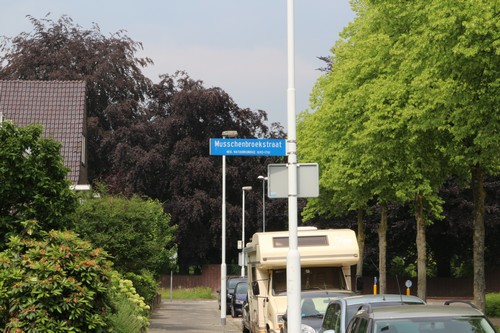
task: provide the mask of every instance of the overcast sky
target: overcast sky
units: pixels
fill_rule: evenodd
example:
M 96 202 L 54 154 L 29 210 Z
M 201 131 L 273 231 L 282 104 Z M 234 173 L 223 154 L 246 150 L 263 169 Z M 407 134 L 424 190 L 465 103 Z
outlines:
M 156 83 L 160 74 L 172 74 L 179 70 L 185 70 L 191 78 L 203 81 L 206 87 L 217 86 L 226 91 L 241 108 L 262 109 L 268 113 L 270 122 L 279 122 L 287 128 L 287 0 L 85 0 L 18 0 L 13 1 L 3 1 L 0 13 L 0 35 L 12 37 L 22 32 L 31 32 L 32 26 L 25 15 L 30 15 L 39 19 L 50 13 L 50 18 L 56 20 L 62 15 L 67 15 L 85 29 L 90 29 L 93 22 L 97 23 L 104 35 L 124 29 L 134 41 L 143 43 L 144 50 L 137 56 L 146 56 L 154 60 L 154 65 L 144 69 L 144 73 Z M 347 0 L 295 0 L 295 80 L 297 113 L 308 108 L 311 89 L 320 73 L 317 69 L 325 64 L 316 57 L 329 55 L 329 51 L 338 38 L 338 33 L 355 17 Z

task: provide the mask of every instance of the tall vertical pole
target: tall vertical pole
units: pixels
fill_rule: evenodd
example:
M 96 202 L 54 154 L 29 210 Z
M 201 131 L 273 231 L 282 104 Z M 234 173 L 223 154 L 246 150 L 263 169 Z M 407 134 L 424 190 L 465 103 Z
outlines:
M 265 182 L 267 177 L 263 177 L 262 182 L 263 193 L 262 200 L 262 204 L 263 222 L 263 232 L 265 232 L 266 219 L 265 210 Z
M 225 242 L 226 238 L 226 156 L 222 154 L 222 247 L 221 270 L 221 291 L 220 295 L 221 299 L 221 312 L 220 316 L 222 325 L 226 325 L 227 304 L 227 300 L 226 271 L 226 246 Z
M 243 250 L 245 246 L 245 189 L 242 189 L 242 248 L 241 255 L 242 253 L 241 260 L 241 277 L 245 277 L 245 269 L 244 256 L 244 252 Z
M 258 179 L 262 180 L 262 224 L 263 222 L 262 228 L 262 232 L 265 232 L 266 226 L 265 206 L 265 181 L 269 180 L 267 179 L 269 178 L 261 175 L 257 177 L 259 178 Z
M 296 138 L 295 88 L 294 59 L 294 0 L 288 0 L 287 5 L 288 56 L 288 78 L 287 101 L 288 135 L 287 143 L 288 155 L 288 190 L 289 230 L 289 249 L 287 257 L 287 303 L 288 327 L 290 333 L 297 333 L 301 332 L 301 314 L 300 309 L 301 287 L 300 260 L 300 255 L 298 250 L 297 201 L 297 163 Z

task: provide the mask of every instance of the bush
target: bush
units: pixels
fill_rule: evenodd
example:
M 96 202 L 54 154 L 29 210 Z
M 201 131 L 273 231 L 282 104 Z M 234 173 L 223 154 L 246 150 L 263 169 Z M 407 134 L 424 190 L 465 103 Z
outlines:
M 23 239 L 18 236 L 11 236 L 6 250 L 0 253 L 0 331 L 9 332 L 101 332 L 109 326 L 108 315 L 113 308 L 109 292 L 111 284 L 111 264 L 106 253 L 101 249 L 95 249 L 87 242 L 81 240 L 72 232 L 51 231 L 40 233 L 41 240 Z
M 116 310 L 110 317 L 112 331 L 118 333 L 137 333 L 146 331 L 149 324 L 148 318 L 150 307 L 144 302 L 144 298 L 137 293 L 133 285 L 132 281 L 120 278 L 119 274 L 115 274 L 113 278 L 113 287 L 111 291 L 113 299 L 113 303 Z
M 486 297 L 485 314 L 489 317 L 496 317 L 496 318 L 500 317 L 500 293 L 489 293 L 484 296 Z
M 138 294 L 144 298 L 147 304 L 152 304 L 153 300 L 157 293 L 159 285 L 151 272 L 144 270 L 140 274 L 136 274 L 131 272 L 126 273 L 124 277 L 132 281 L 134 287 Z

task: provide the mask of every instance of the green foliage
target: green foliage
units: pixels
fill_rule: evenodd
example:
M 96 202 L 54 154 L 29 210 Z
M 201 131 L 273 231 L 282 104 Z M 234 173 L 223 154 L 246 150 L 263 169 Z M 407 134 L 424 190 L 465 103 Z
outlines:
M 211 287 L 196 287 L 194 288 L 174 288 L 172 291 L 172 299 L 213 299 L 216 297 L 212 293 Z M 170 289 L 162 288 L 160 292 L 163 299 L 170 299 Z
M 169 225 L 170 221 L 169 215 L 165 214 L 161 203 L 156 200 L 144 199 L 134 196 L 129 199 L 119 196 L 113 196 L 102 194 L 100 198 L 89 197 L 83 198 L 81 203 L 73 217 L 76 232 L 96 246 L 104 248 L 112 257 L 115 269 L 123 273 L 130 272 L 141 275 L 143 270 L 147 270 L 157 276 L 165 265 L 171 264 L 170 261 L 174 256 L 177 247 L 173 244 L 175 227 Z
M 3 122 L 0 127 L 0 234 L 4 239 L 0 240 L 0 244 L 4 244 L 9 235 L 16 235 L 21 233 L 24 229 L 20 222 L 31 219 L 36 219 L 41 229 L 47 231 L 54 229 L 63 229 L 69 226 L 66 216 L 75 209 L 76 201 L 74 194 L 69 188 L 70 184 L 66 177 L 68 170 L 64 165 L 60 152 L 60 144 L 53 140 L 42 138 L 42 126 L 34 126 L 18 127 L 9 122 Z
M 152 304 L 153 299 L 157 294 L 159 284 L 152 273 L 143 269 L 139 274 L 131 272 L 125 273 L 124 277 L 132 281 L 134 287 L 138 294 L 143 297 L 147 304 Z
M 120 278 L 119 274 L 113 274 L 113 286 L 111 290 L 111 294 L 113 298 L 113 303 L 116 310 L 110 317 L 111 327 L 113 328 L 113 332 L 126 333 L 136 333 L 145 332 L 149 324 L 148 315 L 149 315 L 150 307 L 144 302 L 144 298 L 139 295 L 133 285 L 132 281 Z
M 390 274 L 399 276 L 415 278 L 417 277 L 417 268 L 416 261 L 411 262 L 408 258 L 397 256 L 392 259 L 391 264 L 389 270 Z M 431 255 L 429 255 L 428 260 L 426 267 L 426 275 L 429 277 L 436 277 L 436 264 L 433 260 Z
M 469 277 L 473 277 L 474 275 L 474 270 L 472 262 L 472 258 L 469 258 L 469 260 L 465 260 L 457 255 L 453 255 L 450 261 L 451 269 L 451 273 L 453 277 L 458 278 Z
M 485 313 L 488 317 L 491 317 L 500 318 L 500 293 L 487 293 L 485 296 L 486 300 Z
M 0 329 L 9 332 L 103 332 L 109 325 L 106 314 L 113 309 L 108 292 L 111 286 L 111 264 L 106 253 L 101 249 L 94 249 L 89 242 L 80 240 L 73 232 L 50 231 L 41 233 L 42 239 L 38 240 L 11 236 L 6 250 L 0 253 Z

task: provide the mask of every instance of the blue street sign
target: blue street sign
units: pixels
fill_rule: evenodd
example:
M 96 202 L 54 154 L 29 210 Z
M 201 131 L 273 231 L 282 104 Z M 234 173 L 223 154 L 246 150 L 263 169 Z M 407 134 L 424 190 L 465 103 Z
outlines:
M 210 155 L 247 156 L 286 156 L 286 140 L 282 139 L 237 139 L 213 138 L 210 141 Z

